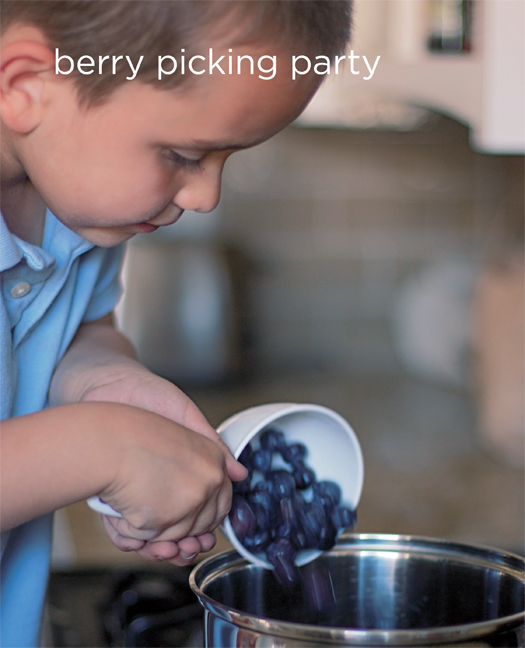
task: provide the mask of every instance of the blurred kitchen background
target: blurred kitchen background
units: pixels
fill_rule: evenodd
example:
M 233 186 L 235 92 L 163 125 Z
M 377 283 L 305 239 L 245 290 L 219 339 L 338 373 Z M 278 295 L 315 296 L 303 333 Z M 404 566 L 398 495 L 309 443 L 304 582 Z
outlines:
M 331 76 L 302 118 L 268 143 L 234 155 L 225 165 L 222 202 L 213 214 L 187 214 L 169 230 L 135 238 L 129 246 L 125 272 L 126 296 L 119 308 L 119 319 L 146 364 L 184 388 L 215 426 L 240 409 L 271 401 L 318 403 L 335 409 L 351 423 L 363 446 L 366 479 L 358 513 L 357 531 L 429 535 L 524 553 L 523 252 L 525 116 L 523 31 L 525 4 L 520 0 L 356 0 L 354 51 L 372 60 L 381 55 L 374 77 L 368 81 L 356 75 Z M 141 559 L 115 550 L 101 529 L 97 516 L 81 502 L 57 516 L 55 569 L 136 564 Z

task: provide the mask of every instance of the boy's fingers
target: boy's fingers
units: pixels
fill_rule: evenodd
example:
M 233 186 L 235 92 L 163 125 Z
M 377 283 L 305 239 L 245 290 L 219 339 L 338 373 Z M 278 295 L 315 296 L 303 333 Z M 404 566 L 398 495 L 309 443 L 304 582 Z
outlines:
M 229 476 L 232 481 L 241 481 L 247 477 L 248 473 L 247 469 L 234 458 L 229 448 L 214 428 L 213 429 L 202 415 L 203 424 L 192 428 L 196 432 L 205 436 L 220 446 L 224 452 Z
M 216 536 L 212 533 L 205 533 L 201 535 L 182 539 L 178 543 L 181 556 L 190 556 L 195 553 L 205 553 L 210 551 L 216 544 Z
M 111 516 L 103 516 L 105 519 L 105 523 L 111 526 L 117 534 L 127 539 L 139 541 L 143 543 L 155 541 L 162 535 L 168 535 L 169 537 L 160 538 L 163 541 L 176 542 L 179 537 L 185 537 L 189 531 L 187 521 L 184 522 L 184 528 L 180 525 L 174 525 L 161 533 L 159 529 L 140 529 L 132 525 L 124 518 L 118 518 Z
M 124 537 L 118 532 L 110 522 L 107 516 L 101 515 L 102 519 L 103 525 L 108 535 L 115 546 L 122 551 L 136 551 L 140 550 L 145 546 L 146 541 L 130 537 Z
M 180 554 L 172 559 L 167 560 L 171 564 L 182 567 L 190 564 L 198 553 L 210 551 L 215 546 L 216 538 L 212 533 L 208 533 L 195 537 L 184 538 L 178 543 Z M 195 540 L 195 544 L 191 542 Z M 195 550 L 195 554 L 191 552 Z
M 207 506 L 197 517 L 192 527 L 191 532 L 186 535 L 199 536 L 211 532 L 217 528 L 217 527 L 229 513 L 231 507 L 232 497 L 232 490 L 230 481 L 226 479 L 215 501 L 214 506 Z
M 111 525 L 118 534 L 126 538 L 139 540 L 144 542 L 153 539 L 158 534 L 158 530 L 152 529 L 142 530 L 144 529 L 139 529 L 130 524 L 125 518 L 118 518 L 111 516 L 104 516 L 110 526 Z
M 124 518 L 117 518 L 113 516 L 102 516 L 106 529 L 111 535 L 112 539 L 118 536 L 127 540 L 141 542 L 141 546 L 146 542 L 178 542 L 184 538 L 190 537 L 194 539 L 198 537 L 204 537 L 205 546 L 213 547 L 215 540 L 212 532 L 227 514 L 231 503 L 231 485 L 226 480 L 216 497 L 212 500 L 200 511 L 196 513 L 192 521 L 187 517 L 183 520 L 164 529 L 140 529 L 132 525 Z M 193 552 L 201 552 L 200 545 L 198 544 Z M 120 541 L 121 546 L 125 541 Z M 135 546 L 130 549 L 135 551 Z
M 150 562 L 157 562 L 165 560 L 176 566 L 188 566 L 199 552 L 200 544 L 196 538 L 185 538 L 182 542 L 185 543 L 187 550 L 193 552 L 187 554 L 180 550 L 179 543 L 163 541 L 147 542 L 143 548 L 137 552 L 141 557 Z
M 190 536 L 186 538 L 181 539 L 178 544 L 179 548 L 180 556 L 185 559 L 192 560 L 201 550 L 201 545 L 197 537 Z
M 236 460 L 228 447 L 220 437 L 218 433 L 213 430 L 210 434 L 204 434 L 209 438 L 216 443 L 217 443 L 224 453 L 227 472 L 231 481 L 243 481 L 248 475 L 248 471 L 241 463 Z
M 204 428 L 193 430 L 199 433 L 216 443 L 222 448 L 228 458 L 233 456 L 229 448 L 215 429 L 210 426 L 207 426 Z
M 224 452 L 227 470 L 229 478 L 233 481 L 242 481 L 247 477 L 248 472 L 232 455 L 231 451 L 215 429 L 209 423 L 202 413 L 191 400 L 188 399 L 188 404 L 182 424 L 189 429 L 206 437 L 218 445 Z M 180 421 L 174 412 L 169 411 L 165 412 L 158 412 L 178 423 Z
M 150 562 L 158 562 L 172 559 L 179 555 L 179 550 L 178 543 L 166 541 L 159 541 L 157 542 L 147 542 L 143 548 L 137 551 L 137 552 L 141 557 Z
M 123 551 L 134 551 L 148 562 L 168 561 L 172 564 L 178 566 L 187 566 L 199 553 L 210 551 L 217 541 L 212 533 L 206 533 L 200 536 L 183 538 L 180 542 L 164 541 L 145 541 L 130 537 L 124 537 L 115 529 L 110 519 L 106 516 L 101 516 L 105 528 L 110 538 L 117 548 Z
M 207 533 L 197 537 L 199 541 L 201 547 L 200 552 L 209 552 L 215 546 L 216 542 L 216 536 L 212 533 Z
M 229 454 L 230 455 L 226 455 L 226 466 L 229 478 L 233 481 L 243 481 L 248 475 L 248 470 L 241 463 L 234 459 L 233 455 Z

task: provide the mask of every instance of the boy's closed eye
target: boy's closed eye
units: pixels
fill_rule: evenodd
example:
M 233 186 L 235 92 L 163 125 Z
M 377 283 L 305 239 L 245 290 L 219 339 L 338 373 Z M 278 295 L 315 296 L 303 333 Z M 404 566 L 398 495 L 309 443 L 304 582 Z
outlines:
M 202 156 L 196 159 L 191 158 L 183 156 L 175 151 L 169 148 L 168 153 L 171 160 L 180 167 L 186 170 L 193 171 L 197 171 L 201 170 L 201 161 L 204 157 Z
M 196 152 L 176 150 L 172 148 L 167 148 L 166 153 L 169 160 L 184 170 L 191 172 L 203 171 L 204 167 L 202 164 L 203 160 L 209 156 L 213 156 L 221 160 L 223 165 L 229 156 L 235 152 L 248 147 L 242 146 L 235 148 L 231 147 L 225 148 L 224 147 L 210 148 L 209 150 Z

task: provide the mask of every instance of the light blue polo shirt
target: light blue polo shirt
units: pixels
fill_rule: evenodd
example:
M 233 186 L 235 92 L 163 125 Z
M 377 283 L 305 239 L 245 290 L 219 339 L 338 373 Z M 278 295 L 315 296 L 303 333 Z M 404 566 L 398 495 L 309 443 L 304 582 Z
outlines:
M 121 295 L 119 276 L 124 247 L 107 249 L 94 246 L 64 226 L 48 210 L 42 247 L 33 246 L 11 234 L 0 215 L 0 279 L 1 283 L 0 322 L 0 420 L 34 412 L 47 407 L 49 386 L 54 370 L 70 344 L 80 324 L 98 319 L 112 311 Z M 37 646 L 49 566 L 52 515 L 47 515 L 1 534 L 0 645 L 4 648 Z

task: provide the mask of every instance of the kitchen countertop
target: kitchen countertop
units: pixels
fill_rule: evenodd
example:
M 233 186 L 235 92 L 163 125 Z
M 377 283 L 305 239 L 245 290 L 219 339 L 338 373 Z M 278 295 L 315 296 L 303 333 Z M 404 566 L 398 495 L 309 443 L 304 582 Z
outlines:
M 365 480 L 358 512 L 357 532 L 433 536 L 462 542 L 483 544 L 524 554 L 524 473 L 522 468 L 505 464 L 482 448 L 476 432 L 475 414 L 470 397 L 464 393 L 442 388 L 405 377 L 343 377 L 310 375 L 276 377 L 218 388 L 193 388 L 186 390 L 215 426 L 233 413 L 254 405 L 270 402 L 312 402 L 332 408 L 348 420 L 359 438 L 363 451 L 365 467 Z M 105 536 L 98 516 L 82 502 L 66 508 L 57 521 L 60 528 L 55 549 L 55 566 L 66 567 L 136 564 L 143 562 L 136 554 L 119 552 Z M 219 537 L 216 551 L 230 547 L 224 537 Z M 69 551 L 62 546 L 68 542 Z

